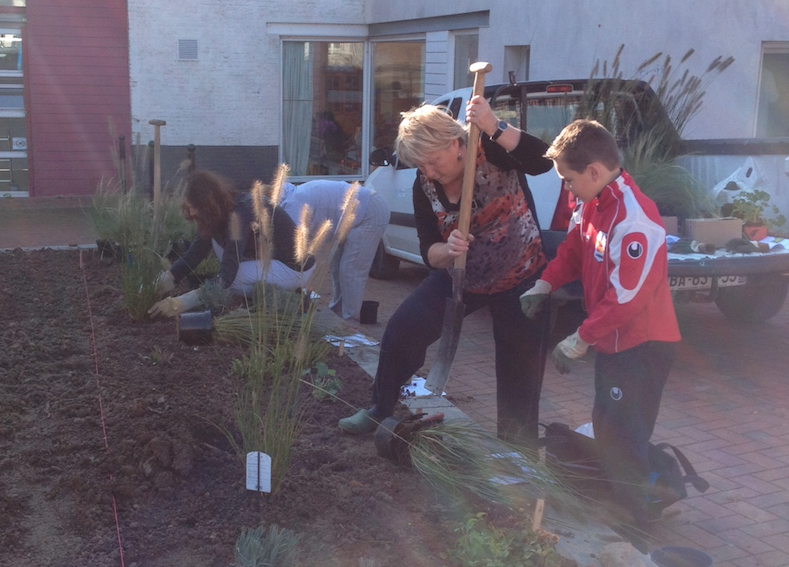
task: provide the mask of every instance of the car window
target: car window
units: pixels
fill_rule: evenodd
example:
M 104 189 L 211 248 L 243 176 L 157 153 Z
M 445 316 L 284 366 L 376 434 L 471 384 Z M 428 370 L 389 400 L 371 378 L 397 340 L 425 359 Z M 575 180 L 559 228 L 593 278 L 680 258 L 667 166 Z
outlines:
M 507 122 L 512 126 L 520 129 L 520 99 L 509 95 L 497 96 L 491 103 L 492 110 L 499 120 L 503 120 Z
M 557 96 L 544 96 L 537 98 L 530 98 L 527 102 L 526 131 L 530 134 L 549 144 L 554 140 L 565 126 L 577 118 L 579 108 L 581 104 L 581 99 L 562 95 Z
M 462 98 L 456 96 L 448 106 L 449 110 L 451 114 L 456 120 L 459 119 L 463 122 L 465 122 L 465 112 L 461 113 L 461 108 Z

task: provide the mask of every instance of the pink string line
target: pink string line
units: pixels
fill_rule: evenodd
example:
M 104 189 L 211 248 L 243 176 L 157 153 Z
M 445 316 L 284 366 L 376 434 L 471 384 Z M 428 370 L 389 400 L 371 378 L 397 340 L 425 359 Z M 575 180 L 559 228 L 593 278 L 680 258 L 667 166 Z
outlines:
M 83 256 L 83 252 L 80 248 L 79 255 L 79 267 L 82 273 L 84 287 L 86 295 L 86 300 L 91 330 L 91 337 L 93 349 L 94 366 L 101 422 L 104 441 L 106 451 L 109 453 L 109 448 L 101 394 L 101 388 L 99 378 L 99 372 L 98 357 L 96 337 L 88 286 L 84 267 Z M 121 566 L 125 567 L 123 551 L 116 500 L 114 494 L 112 494 L 112 503 L 119 549 Z M 110 480 L 114 480 L 112 473 L 110 473 Z

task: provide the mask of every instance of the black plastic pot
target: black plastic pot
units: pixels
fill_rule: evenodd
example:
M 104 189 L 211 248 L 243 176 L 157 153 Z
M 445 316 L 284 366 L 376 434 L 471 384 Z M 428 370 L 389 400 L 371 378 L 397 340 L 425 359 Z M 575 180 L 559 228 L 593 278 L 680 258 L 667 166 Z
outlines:
M 377 321 L 377 313 L 379 305 L 379 302 L 375 301 L 363 301 L 362 306 L 360 312 L 360 324 L 375 324 Z
M 210 310 L 199 312 L 193 312 L 183 313 L 178 316 L 177 323 L 177 334 L 180 341 L 190 345 L 204 345 L 213 342 L 212 327 L 212 314 Z
M 377 454 L 398 464 L 406 466 L 411 464 L 410 451 L 410 446 L 417 432 L 423 429 L 431 427 L 443 421 L 444 416 L 441 412 L 428 417 L 424 412 L 404 417 L 388 417 L 381 422 L 375 431 L 374 438 Z
M 687 547 L 663 547 L 652 552 L 650 555 L 651 560 L 657 565 L 661 567 L 711 567 L 713 564 L 713 559 L 707 554 L 699 550 Z
M 102 260 L 113 260 L 111 259 L 120 260 L 123 256 L 123 252 L 122 248 L 119 244 L 108 239 L 96 239 L 97 250 Z

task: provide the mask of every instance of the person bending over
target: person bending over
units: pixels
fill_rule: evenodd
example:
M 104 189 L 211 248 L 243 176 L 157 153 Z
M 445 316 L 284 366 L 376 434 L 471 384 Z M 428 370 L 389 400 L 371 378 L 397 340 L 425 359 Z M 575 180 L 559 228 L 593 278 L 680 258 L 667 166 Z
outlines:
M 332 298 L 328 307 L 350 323 L 358 324 L 368 276 L 379 243 L 389 221 L 390 211 L 384 198 L 373 190 L 357 184 L 353 198 L 357 200 L 350 226 L 343 242 L 339 244 L 329 261 L 329 267 L 332 283 Z M 298 224 L 304 205 L 308 206 L 311 212 L 310 233 L 314 233 L 325 220 L 331 221 L 335 237 L 344 215 L 343 205 L 352 186 L 344 181 L 314 180 L 298 185 L 284 183 L 282 207 Z
M 543 156 L 548 146 L 539 139 L 499 122 L 484 97 L 476 96 L 467 104 L 466 121 L 477 125 L 482 133 L 481 150 L 476 166 L 470 227 L 468 238 L 457 228 L 466 156 L 467 130 L 441 108 L 428 104 L 403 114 L 395 146 L 399 159 L 418 168 L 413 187 L 413 203 L 421 253 L 430 273 L 399 307 L 388 322 L 382 338 L 371 407 L 339 421 L 339 428 L 349 433 L 372 432 L 380 421 L 391 415 L 399 399 L 400 389 L 424 363 L 427 348 L 441 336 L 446 300 L 452 295 L 452 279 L 449 271 L 458 255 L 467 253 L 463 298 L 467 315 L 487 305 L 491 314 L 494 340 L 497 393 L 497 435 L 509 441 L 526 443 L 537 438 L 539 401 L 547 349 L 547 315 L 529 321 L 519 309 L 519 296 L 535 282 L 546 263 L 533 201 L 524 173 L 536 175 L 550 170 L 551 162 Z
M 301 265 L 295 255 L 295 223 L 281 207 L 272 207 L 268 202 L 264 203 L 272 223 L 272 258 L 265 272 L 258 258 L 257 235 L 254 227 L 257 223 L 252 196 L 248 193 L 238 192 L 225 180 L 218 175 L 208 171 L 195 171 L 187 175 L 182 206 L 186 218 L 197 223 L 197 235 L 184 255 L 176 260 L 170 269 L 161 273 L 157 281 L 157 293 L 163 295 L 172 291 L 177 283 L 195 268 L 213 250 L 220 262 L 220 269 L 217 279 L 235 295 L 249 295 L 257 283 L 263 281 L 283 290 L 294 290 L 305 286 L 314 268 L 314 259 L 310 257 Z M 198 306 L 200 302 L 197 289 L 177 297 L 168 297 L 157 302 L 148 312 L 153 316 L 173 317 Z

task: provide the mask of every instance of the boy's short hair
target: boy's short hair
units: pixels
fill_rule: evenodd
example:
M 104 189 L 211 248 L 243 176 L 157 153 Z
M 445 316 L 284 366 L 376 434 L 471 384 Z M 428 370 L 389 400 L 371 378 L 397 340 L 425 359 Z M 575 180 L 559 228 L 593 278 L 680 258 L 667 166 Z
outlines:
M 596 121 L 587 119 L 578 119 L 567 125 L 555 139 L 547 151 L 545 157 L 554 161 L 561 159 L 572 171 L 583 172 L 590 163 L 600 162 L 612 170 L 620 167 L 621 161 L 620 152 L 614 137 L 603 125 Z

